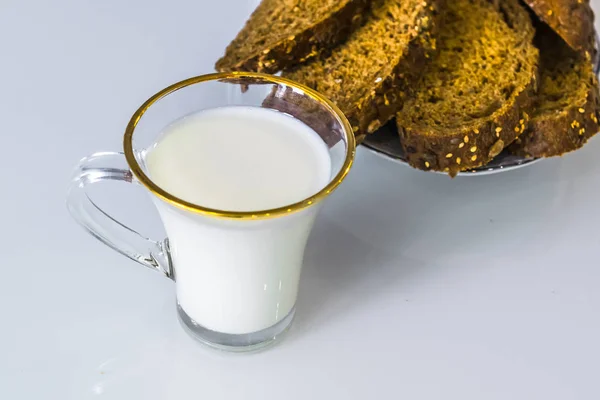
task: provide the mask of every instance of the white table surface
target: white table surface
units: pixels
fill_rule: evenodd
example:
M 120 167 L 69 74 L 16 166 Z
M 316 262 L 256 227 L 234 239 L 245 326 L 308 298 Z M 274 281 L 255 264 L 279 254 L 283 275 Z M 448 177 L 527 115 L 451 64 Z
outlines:
M 173 283 L 122 257 L 84 233 L 66 214 L 65 192 L 72 168 L 81 157 L 98 150 L 120 150 L 122 131 L 132 112 L 150 95 L 172 82 L 207 72 L 248 15 L 250 1 L 170 0 L 53 0 L 1 0 L 0 5 L 0 109 L 2 156 L 0 160 L 0 234 L 2 273 L 0 280 L 0 399 L 318 399 L 545 399 L 600 399 L 600 139 L 596 138 L 582 151 L 514 172 L 492 176 L 454 179 L 404 168 L 360 150 L 352 175 L 326 205 L 309 243 L 295 324 L 282 343 L 260 354 L 232 355 L 206 349 L 190 339 L 179 327 L 175 314 Z M 106 205 L 148 233 L 160 232 L 158 218 L 145 194 L 124 185 L 106 188 Z

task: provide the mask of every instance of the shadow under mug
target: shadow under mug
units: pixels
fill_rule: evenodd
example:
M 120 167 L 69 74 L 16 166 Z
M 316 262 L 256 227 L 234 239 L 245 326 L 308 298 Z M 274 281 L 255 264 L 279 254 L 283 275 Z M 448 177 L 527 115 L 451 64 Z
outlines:
M 321 202 L 342 182 L 350 170 L 355 155 L 355 141 L 351 127 L 342 113 L 333 103 L 309 88 L 280 77 L 254 73 L 217 73 L 187 79 L 162 90 L 144 103 L 131 118 L 124 135 L 124 153 L 97 153 L 81 161 L 72 180 L 67 201 L 70 213 L 91 234 L 115 250 L 145 266 L 159 271 L 176 282 L 178 316 L 185 330 L 201 342 L 220 349 L 235 351 L 253 350 L 271 342 L 288 329 L 293 319 L 304 252 L 306 243 Z M 321 191 L 302 201 L 275 209 L 240 212 L 212 209 L 187 202 L 164 190 L 152 181 L 145 164 L 145 156 L 159 138 L 164 128 L 174 121 L 201 110 L 236 105 L 269 108 L 286 113 L 303 122 L 317 132 L 329 150 L 332 172 L 329 182 Z M 94 203 L 88 189 L 93 183 L 111 180 L 142 184 L 151 195 L 167 232 L 167 240 L 150 240 L 114 219 Z

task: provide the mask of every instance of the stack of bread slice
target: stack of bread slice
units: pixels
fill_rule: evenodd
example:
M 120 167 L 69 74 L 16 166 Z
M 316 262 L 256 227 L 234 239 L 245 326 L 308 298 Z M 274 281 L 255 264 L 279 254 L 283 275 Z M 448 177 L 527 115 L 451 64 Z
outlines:
M 455 0 L 447 3 L 443 29 L 440 33 L 438 43 L 439 51 L 424 71 L 419 81 L 415 82 L 415 94 L 400 108 L 396 119 L 402 145 L 409 163 L 419 169 L 445 171 L 453 175 L 464 169 L 471 169 L 486 164 L 497 155 L 525 129 L 529 108 L 535 95 L 538 79 L 538 51 L 533 44 L 534 31 L 528 12 L 515 0 L 504 0 L 495 4 L 487 0 Z
M 315 89 L 334 101 L 347 116 L 359 142 L 395 117 L 399 138 L 409 164 L 423 170 L 444 171 L 453 176 L 459 172 L 483 166 L 504 150 L 526 157 L 550 157 L 578 149 L 599 130 L 598 83 L 592 67 L 594 48 L 593 14 L 586 0 L 472 0 L 264 0 L 215 66 L 220 71 L 244 70 L 274 73 L 280 71 L 285 76 Z

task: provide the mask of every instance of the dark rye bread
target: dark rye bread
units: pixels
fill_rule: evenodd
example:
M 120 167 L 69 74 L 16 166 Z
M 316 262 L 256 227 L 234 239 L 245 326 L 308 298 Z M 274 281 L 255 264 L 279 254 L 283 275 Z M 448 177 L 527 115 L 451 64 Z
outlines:
M 439 0 L 375 0 L 364 24 L 352 33 L 344 43 L 332 50 L 331 54 L 284 72 L 283 76 L 304 84 L 320 92 L 333 101 L 345 114 L 353 127 L 357 140 L 361 141 L 367 133 L 372 133 L 392 118 L 400 106 L 407 90 L 420 74 L 426 59 L 435 47 L 435 40 L 433 36 L 437 18 Z
M 577 51 L 582 53 L 589 52 L 590 54 L 594 52 L 594 14 L 591 8 L 588 0 L 523 0 L 538 17 L 541 20 L 550 26 L 572 48 Z
M 230 71 L 251 71 L 269 73 L 275 73 L 286 67 L 306 60 L 317 55 L 322 51 L 342 41 L 360 24 L 362 15 L 369 4 L 370 0 L 262 0 L 243 28 L 227 48 L 225 54 L 216 64 L 216 69 L 221 72 Z
M 547 27 L 542 26 L 537 30 L 536 43 L 540 49 L 540 79 L 539 88 L 530 121 L 526 130 L 509 148 L 512 153 L 527 157 L 548 157 L 557 156 L 581 148 L 590 138 L 598 132 L 599 104 L 598 82 L 590 59 L 583 55 L 574 51 Z
M 418 169 L 444 171 L 454 177 L 459 171 L 475 168 L 486 164 L 497 155 L 525 129 L 528 118 L 527 112 L 537 86 L 538 51 L 533 44 L 534 30 L 528 12 L 515 0 L 492 1 L 480 0 L 454 0 L 448 2 L 442 26 L 438 36 L 438 53 L 428 65 L 420 81 L 415 84 L 415 95 L 406 101 L 396 117 L 401 142 L 409 164 Z

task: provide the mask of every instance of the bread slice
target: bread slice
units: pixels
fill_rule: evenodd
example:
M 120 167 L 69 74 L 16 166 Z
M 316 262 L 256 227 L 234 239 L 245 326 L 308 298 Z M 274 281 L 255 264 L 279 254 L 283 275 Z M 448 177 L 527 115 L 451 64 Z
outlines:
M 288 71 L 284 71 L 283 76 L 304 84 L 320 92 L 332 100 L 345 113 L 353 128 L 359 142 L 367 133 L 371 133 L 392 118 L 401 105 L 405 93 L 415 79 L 419 76 L 428 53 L 435 48 L 435 40 L 432 34 L 436 24 L 439 0 L 374 0 L 364 25 L 354 31 L 344 43 L 334 49 L 328 57 L 322 57 Z
M 525 0 L 525 2 L 538 17 L 541 20 L 547 24 L 573 49 L 584 54 L 587 50 L 591 55 L 594 51 L 594 14 L 591 8 L 588 0 Z
M 362 15 L 369 4 L 370 0 L 262 0 L 243 28 L 227 48 L 225 54 L 216 64 L 216 69 L 221 72 L 230 71 L 249 71 L 273 73 L 299 62 L 303 62 L 345 39 L 353 29 L 360 24 Z
M 438 54 L 427 66 L 421 79 L 416 85 L 415 95 L 405 102 L 396 119 L 402 145 L 410 165 L 423 170 L 445 171 L 454 177 L 459 171 L 475 168 L 484 165 L 497 155 L 525 129 L 528 117 L 527 113 L 536 89 L 539 53 L 533 44 L 534 30 L 527 10 L 520 5 L 518 0 L 489 1 L 485 0 L 454 0 L 448 3 L 444 21 L 438 37 Z
M 526 130 L 509 148 L 512 153 L 527 157 L 548 157 L 557 156 L 580 148 L 594 135 L 599 131 L 599 99 L 598 82 L 590 59 L 584 55 L 575 52 L 547 27 L 540 26 L 535 40 L 540 49 L 540 84 L 530 121 Z

